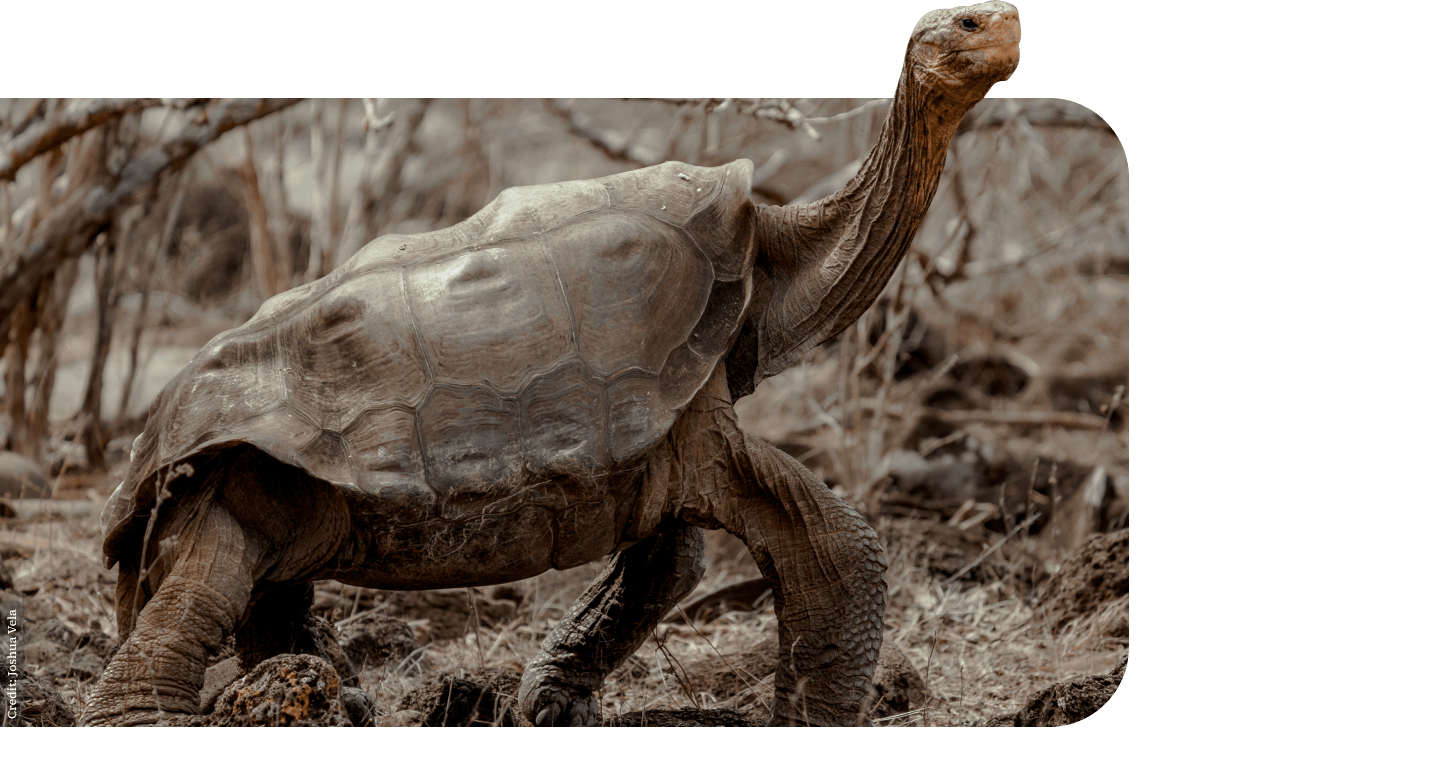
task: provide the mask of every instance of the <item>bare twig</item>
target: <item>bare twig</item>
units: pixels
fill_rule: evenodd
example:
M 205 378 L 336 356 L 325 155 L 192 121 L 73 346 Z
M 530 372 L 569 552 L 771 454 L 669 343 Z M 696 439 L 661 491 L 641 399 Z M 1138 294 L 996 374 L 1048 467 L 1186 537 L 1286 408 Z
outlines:
M 978 566 L 1016 534 L 1029 527 L 1031 523 L 1038 518 L 1040 514 L 1035 514 L 1022 523 L 1016 526 L 993 545 L 986 549 L 981 555 L 948 578 L 941 582 L 942 586 L 958 580 Z
M 0 148 L 0 181 L 9 181 L 29 161 L 58 147 L 73 137 L 117 119 L 126 114 L 162 104 L 159 98 L 136 98 L 132 99 L 87 99 L 71 101 L 59 112 L 51 113 L 48 118 L 25 125 L 22 132 L 9 136 Z
M 7 329 L 11 314 L 22 299 L 30 295 L 41 278 L 54 271 L 63 260 L 82 254 L 95 235 L 110 224 L 116 213 L 136 193 L 228 131 L 294 104 L 299 99 L 236 99 L 225 101 L 192 118 L 190 123 L 176 135 L 128 161 L 119 173 L 118 180 L 101 179 L 88 186 L 72 187 L 69 197 L 42 221 L 22 248 L 17 250 L 0 270 L 0 331 Z
M 141 297 L 132 328 L 128 371 L 122 387 L 120 406 L 117 412 L 119 418 L 123 420 L 127 415 L 135 378 L 138 372 L 139 347 L 149 309 L 152 281 L 157 264 L 167 252 L 171 243 L 188 183 L 190 172 L 181 168 L 172 191 L 173 195 L 165 220 L 158 246 L 153 244 L 142 264 L 138 283 L 141 290 Z
M 366 101 L 367 115 L 364 121 L 364 161 L 360 180 L 353 194 L 335 255 L 335 264 L 341 263 L 372 238 L 376 229 L 384 226 L 385 218 L 378 218 L 377 207 L 381 199 L 392 198 L 398 189 L 400 176 L 405 160 L 416 151 L 414 135 L 429 106 L 430 100 L 422 99 L 416 107 L 406 112 L 403 118 L 397 118 L 398 110 L 382 118 L 376 118 L 374 102 Z

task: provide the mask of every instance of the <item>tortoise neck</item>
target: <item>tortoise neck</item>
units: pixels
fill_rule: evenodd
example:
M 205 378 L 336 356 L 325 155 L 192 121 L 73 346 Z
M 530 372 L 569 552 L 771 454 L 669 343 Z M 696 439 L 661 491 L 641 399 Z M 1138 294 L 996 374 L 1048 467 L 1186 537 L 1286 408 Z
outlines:
M 807 205 L 757 208 L 759 243 L 776 287 L 770 307 L 785 315 L 759 326 L 760 354 L 774 357 L 760 364 L 756 382 L 797 361 L 806 350 L 847 328 L 874 302 L 898 266 L 926 214 L 944 168 L 948 145 L 965 112 L 983 97 L 984 89 L 936 87 L 907 56 L 907 65 L 878 140 L 855 177 L 836 193 Z

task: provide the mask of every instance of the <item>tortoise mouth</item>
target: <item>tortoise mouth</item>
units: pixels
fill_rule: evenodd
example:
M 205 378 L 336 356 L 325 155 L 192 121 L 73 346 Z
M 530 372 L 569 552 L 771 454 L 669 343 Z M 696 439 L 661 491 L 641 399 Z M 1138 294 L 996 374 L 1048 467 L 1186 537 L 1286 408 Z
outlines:
M 1006 70 L 1007 75 L 1015 69 L 1018 65 L 1020 53 L 1018 41 L 1008 40 L 976 48 L 972 52 L 980 54 L 975 57 L 975 63 L 995 69 Z

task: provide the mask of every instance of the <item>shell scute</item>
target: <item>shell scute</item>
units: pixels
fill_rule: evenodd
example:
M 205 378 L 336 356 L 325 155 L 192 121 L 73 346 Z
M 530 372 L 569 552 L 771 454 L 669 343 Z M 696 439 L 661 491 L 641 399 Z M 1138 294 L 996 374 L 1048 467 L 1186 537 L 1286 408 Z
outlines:
M 555 262 L 557 275 L 571 308 L 578 354 L 596 374 L 607 377 L 633 367 L 657 373 L 671 346 L 684 339 L 703 312 L 705 296 L 712 279 L 708 262 L 694 253 L 680 231 L 642 215 L 616 214 L 569 224 L 545 235 L 545 243 Z
M 435 388 L 418 412 L 418 424 L 426 458 L 426 468 L 430 486 L 443 498 L 466 492 L 485 493 L 516 479 L 519 473 L 512 464 L 516 462 L 520 444 L 517 403 L 513 397 L 503 396 L 486 386 L 464 387 L 442 385 Z
M 130 472 L 105 509 L 106 557 L 113 561 L 160 469 L 210 449 L 244 443 L 340 487 L 373 496 L 354 508 L 404 510 L 392 523 L 421 525 L 425 518 L 460 519 L 482 531 L 486 519 L 531 519 L 538 525 L 569 510 L 558 561 L 581 560 L 617 532 L 630 496 L 609 490 L 640 469 L 627 465 L 658 444 L 733 341 L 750 301 L 755 239 L 749 195 L 751 163 L 739 161 L 715 169 L 669 163 L 601 179 L 506 190 L 491 205 L 455 227 L 417 235 L 386 235 L 365 246 L 326 278 L 275 297 L 246 325 L 218 336 L 156 399 Z M 600 492 L 577 506 L 571 489 L 586 487 Z M 525 559 L 515 578 L 535 568 Z
M 394 305 L 403 302 L 401 269 L 383 269 L 346 280 L 332 287 L 317 301 L 287 318 L 278 331 L 279 346 L 290 370 L 283 373 L 289 401 L 328 431 L 343 431 L 366 409 L 385 405 L 416 406 L 430 385 L 424 364 L 417 352 L 408 319 Z
M 539 241 L 529 240 L 501 247 L 487 248 L 412 265 L 407 272 L 408 298 L 416 330 L 435 371 L 436 381 L 464 386 L 483 380 L 500 391 L 514 393 L 540 369 L 572 354 L 569 307 L 556 281 L 552 266 Z

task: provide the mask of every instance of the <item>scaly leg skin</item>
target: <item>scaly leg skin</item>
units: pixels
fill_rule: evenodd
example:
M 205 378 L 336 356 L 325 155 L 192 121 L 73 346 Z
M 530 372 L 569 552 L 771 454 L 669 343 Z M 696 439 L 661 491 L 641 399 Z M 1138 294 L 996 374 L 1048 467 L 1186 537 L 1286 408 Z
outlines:
M 313 615 L 314 589 L 310 581 L 265 589 L 262 595 L 258 588 L 254 593 L 259 596 L 251 608 L 248 617 L 235 633 L 237 654 L 244 669 L 251 669 L 268 658 L 283 654 L 301 654 L 314 655 L 335 665 L 343 680 L 349 676 L 348 663 L 332 660 L 317 618 Z
M 779 627 L 779 658 L 770 725 L 866 725 L 869 684 L 879 656 L 886 599 L 886 559 L 876 533 L 854 509 L 832 493 L 820 479 L 793 458 L 739 429 L 723 373 L 719 371 L 676 423 L 668 443 L 678 467 L 668 496 L 680 521 L 729 531 L 744 540 L 772 589 Z
M 853 508 L 833 494 L 809 469 L 767 443 L 746 434 L 746 454 L 755 483 L 773 499 L 741 501 L 728 527 L 744 540 L 773 589 L 779 628 L 779 664 L 776 674 L 770 725 L 868 725 L 869 684 L 879 657 L 886 600 L 886 560 L 876 533 Z
M 195 714 L 208 657 L 235 628 L 248 603 L 253 583 L 252 575 L 260 550 L 226 509 L 212 506 L 204 496 L 180 522 L 178 539 L 172 542 L 180 552 L 156 592 L 140 612 L 134 627 L 89 693 L 81 722 L 85 725 L 144 725 L 160 723 L 166 715 Z M 134 591 L 118 592 L 121 612 L 128 610 L 124 600 L 134 600 Z M 134 571 L 121 571 L 121 578 L 136 576 Z
M 667 612 L 697 585 L 705 570 L 704 531 L 698 527 L 675 525 L 618 553 L 601 576 L 572 607 L 558 627 L 546 638 L 540 654 L 526 667 L 519 692 L 520 711 L 537 726 L 587 726 L 599 723 L 599 705 L 595 694 L 607 674 L 637 650 Z

